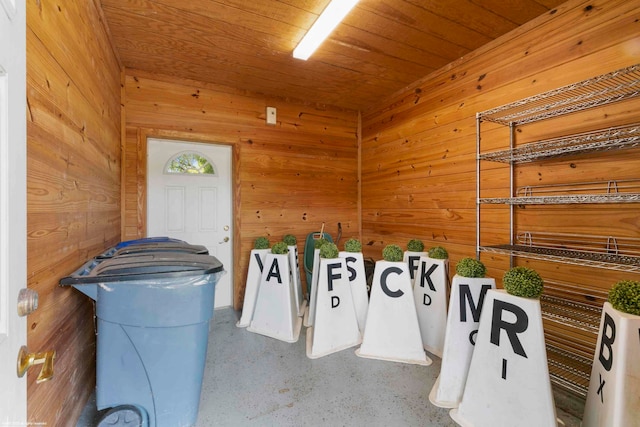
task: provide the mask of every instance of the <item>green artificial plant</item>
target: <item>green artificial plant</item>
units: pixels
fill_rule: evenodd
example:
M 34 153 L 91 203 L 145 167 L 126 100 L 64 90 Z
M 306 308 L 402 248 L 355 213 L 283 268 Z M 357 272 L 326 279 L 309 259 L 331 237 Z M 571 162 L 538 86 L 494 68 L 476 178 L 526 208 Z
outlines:
M 276 243 L 272 246 L 271 251 L 274 254 L 287 254 L 288 252 L 288 245 L 284 242 L 281 241 Z
M 640 316 L 640 282 L 631 280 L 623 280 L 616 283 L 610 290 L 608 296 L 608 301 L 613 307 L 615 309 L 622 312 L 633 315 Z
M 338 246 L 333 243 L 328 243 L 321 246 L 319 252 L 319 256 L 322 258 L 338 258 L 339 254 Z
M 463 277 L 472 278 L 481 278 L 485 277 L 486 272 L 486 268 L 482 262 L 478 260 L 471 258 L 462 258 L 456 266 L 456 274 Z
M 433 259 L 448 259 L 448 252 L 444 248 L 440 246 L 435 246 L 437 247 L 433 247 L 428 250 L 428 257 L 429 257 Z
M 321 247 L 330 242 L 326 239 L 324 238 L 314 239 L 314 249 L 320 249 Z
M 255 239 L 254 246 L 255 249 L 267 249 L 270 247 L 268 238 L 264 237 L 259 237 Z
M 297 244 L 297 240 L 295 236 L 291 234 L 288 234 L 283 237 L 283 242 L 287 244 L 289 246 L 293 246 Z
M 503 288 L 511 295 L 529 298 L 539 298 L 543 291 L 543 280 L 539 274 L 534 270 L 530 268 L 521 266 L 510 268 L 503 276 Z
M 424 251 L 424 244 L 421 240 L 415 239 L 413 239 L 408 242 L 407 246 L 407 250 L 410 252 L 420 252 Z
M 357 252 L 361 252 L 362 250 L 362 245 L 360 241 L 356 239 L 352 238 L 345 242 L 344 247 L 346 252 L 350 252 L 352 253 Z
M 390 244 L 385 247 L 382 252 L 382 255 L 385 261 L 394 262 L 398 262 L 402 261 L 403 257 L 403 251 L 400 246 L 394 244 Z

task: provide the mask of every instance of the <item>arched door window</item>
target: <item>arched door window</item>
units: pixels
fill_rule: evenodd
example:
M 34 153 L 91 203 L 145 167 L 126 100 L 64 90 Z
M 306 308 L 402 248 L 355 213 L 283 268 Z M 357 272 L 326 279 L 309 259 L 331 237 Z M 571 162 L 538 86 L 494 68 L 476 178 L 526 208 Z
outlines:
M 165 166 L 164 173 L 171 174 L 187 174 L 213 176 L 217 176 L 216 168 L 212 162 L 203 155 L 197 152 L 191 151 L 187 151 L 179 153 L 169 160 Z

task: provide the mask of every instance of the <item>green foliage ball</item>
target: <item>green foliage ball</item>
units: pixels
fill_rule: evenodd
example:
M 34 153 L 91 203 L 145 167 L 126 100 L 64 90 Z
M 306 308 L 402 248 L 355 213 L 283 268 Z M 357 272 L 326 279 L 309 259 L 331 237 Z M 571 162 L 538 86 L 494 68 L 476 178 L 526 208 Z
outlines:
M 424 251 L 424 244 L 421 240 L 415 239 L 413 239 L 408 242 L 407 246 L 407 250 L 411 252 L 420 252 Z
M 283 237 L 283 242 L 287 244 L 289 246 L 293 246 L 297 244 L 297 240 L 295 236 L 291 234 L 288 234 Z
M 401 247 L 394 244 L 390 244 L 383 249 L 382 253 L 384 260 L 391 262 L 397 262 L 402 261 L 404 253 Z
M 448 259 L 448 252 L 443 247 L 438 246 L 434 247 L 433 247 L 428 250 L 428 257 L 429 257 L 433 259 Z
M 271 251 L 274 254 L 287 254 L 288 252 L 288 245 L 284 242 L 281 241 L 276 243 L 272 246 Z
M 254 246 L 255 249 L 267 249 L 270 247 L 268 238 L 264 237 L 259 237 L 255 239 Z
M 319 254 L 321 258 L 338 258 L 339 254 L 338 246 L 333 243 L 327 243 L 320 247 L 320 249 Z
M 321 247 L 330 242 L 326 239 L 324 238 L 314 239 L 314 249 L 320 249 Z
M 614 285 L 609 292 L 608 296 L 608 300 L 615 309 L 619 311 L 633 315 L 640 315 L 640 282 L 629 280 L 623 280 Z
M 456 266 L 456 274 L 463 277 L 472 278 L 481 278 L 485 277 L 486 272 L 486 268 L 482 262 L 473 258 L 462 258 Z
M 357 252 L 361 252 L 362 250 L 362 245 L 360 241 L 352 238 L 348 240 L 345 243 L 344 247 L 346 252 L 353 252 L 351 253 Z
M 527 267 L 518 266 L 510 269 L 503 276 L 503 285 L 505 290 L 511 295 L 529 298 L 539 298 L 543 291 L 543 280 L 535 270 Z

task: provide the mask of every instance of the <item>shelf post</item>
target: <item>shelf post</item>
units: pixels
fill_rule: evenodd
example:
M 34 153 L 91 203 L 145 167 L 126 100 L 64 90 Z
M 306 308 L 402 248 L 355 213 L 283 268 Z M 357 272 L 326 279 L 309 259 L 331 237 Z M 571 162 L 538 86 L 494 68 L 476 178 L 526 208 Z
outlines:
M 481 126 L 481 115 L 478 111 L 476 114 L 476 259 L 480 261 L 480 244 L 481 246 L 480 237 L 480 146 L 481 134 L 480 130 Z
M 513 246 L 514 244 L 514 204 L 510 203 L 509 205 L 510 229 L 510 245 Z M 509 149 L 512 154 L 515 147 L 515 132 L 516 126 L 514 122 L 510 122 L 509 125 L 510 134 L 509 137 Z M 514 180 L 514 163 L 512 159 L 509 163 L 510 183 L 510 198 L 515 197 Z M 514 256 L 510 253 L 509 260 L 511 269 L 514 265 Z

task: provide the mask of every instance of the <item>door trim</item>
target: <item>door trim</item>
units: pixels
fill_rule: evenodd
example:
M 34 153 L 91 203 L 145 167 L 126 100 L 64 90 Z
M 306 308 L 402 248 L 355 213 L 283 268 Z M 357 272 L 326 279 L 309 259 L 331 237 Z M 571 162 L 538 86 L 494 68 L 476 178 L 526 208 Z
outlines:
M 137 157 L 136 161 L 137 167 L 137 190 L 138 216 L 137 220 L 138 232 L 138 237 L 146 237 L 147 227 L 147 138 L 180 140 L 186 142 L 205 143 L 220 145 L 231 146 L 231 186 L 233 233 L 233 245 L 232 250 L 233 266 L 232 289 L 232 303 L 235 310 L 240 310 L 240 301 L 236 285 L 241 283 L 242 277 L 239 264 L 240 254 L 240 229 L 241 221 L 239 213 L 241 206 L 239 187 L 240 188 L 239 170 L 240 160 L 238 144 L 212 139 L 211 135 L 171 130 L 144 128 L 138 128 L 137 137 Z M 122 165 L 126 164 L 125 154 L 123 150 Z
M 26 7 L 23 2 L 0 0 L 0 36 L 2 48 L 0 52 L 0 167 L 0 314 L 0 379 L 2 385 L 0 392 L 0 424 L 25 425 L 28 417 L 28 383 L 26 376 L 19 377 L 15 367 L 20 348 L 28 343 L 27 318 L 18 314 L 17 306 L 20 289 L 27 288 L 27 131 L 27 116 Z

